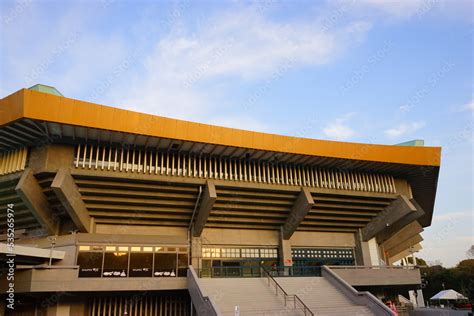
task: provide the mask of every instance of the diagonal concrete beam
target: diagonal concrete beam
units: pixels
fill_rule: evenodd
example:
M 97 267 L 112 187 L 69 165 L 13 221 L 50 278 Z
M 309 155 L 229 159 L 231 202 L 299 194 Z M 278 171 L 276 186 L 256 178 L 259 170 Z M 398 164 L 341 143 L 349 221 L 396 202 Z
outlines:
M 381 232 L 376 236 L 378 244 L 380 244 L 384 242 L 396 234 L 402 229 L 414 221 L 422 217 L 425 213 L 421 207 L 414 199 L 410 199 L 410 203 L 416 208 L 416 212 L 411 212 Z
M 407 249 L 397 254 L 396 254 L 388 259 L 388 263 L 389 265 L 393 265 L 395 262 L 400 260 L 412 254 L 412 252 L 417 252 L 424 248 L 420 244 L 419 242 L 411 247 L 411 249 Z
M 402 242 L 419 233 L 423 232 L 423 229 L 421 225 L 415 220 L 409 224 L 404 227 L 391 237 L 383 243 L 381 245 L 384 249 L 388 249 L 392 248 L 401 242 Z
M 399 195 L 397 198 L 365 226 L 361 231 L 363 240 L 367 241 L 374 237 L 404 217 L 409 214 L 417 211 L 416 207 L 411 203 L 405 195 Z
M 389 249 L 384 249 L 387 254 L 389 258 L 393 257 L 398 254 L 404 251 L 409 249 L 416 244 L 420 243 L 424 240 L 420 234 L 417 234 L 405 240 L 400 242 L 400 243 Z
M 59 220 L 54 215 L 51 209 L 46 196 L 45 196 L 41 187 L 35 177 L 31 169 L 27 167 L 23 172 L 17 185 L 15 188 L 16 193 L 19 195 L 24 204 L 25 204 L 36 219 L 47 232 L 48 234 L 52 235 L 57 234 Z
M 89 232 L 91 225 L 91 218 L 86 207 L 76 184 L 68 169 L 64 168 L 58 169 L 58 171 L 51 185 L 52 189 L 78 229 L 82 232 Z
M 285 240 L 289 240 L 307 214 L 315 204 L 311 194 L 308 188 L 302 186 L 300 193 L 293 206 L 285 223 L 282 227 L 282 238 Z
M 208 180 L 205 187 L 197 215 L 194 225 L 193 230 L 193 237 L 200 237 L 215 202 L 217 198 L 216 190 L 214 181 Z

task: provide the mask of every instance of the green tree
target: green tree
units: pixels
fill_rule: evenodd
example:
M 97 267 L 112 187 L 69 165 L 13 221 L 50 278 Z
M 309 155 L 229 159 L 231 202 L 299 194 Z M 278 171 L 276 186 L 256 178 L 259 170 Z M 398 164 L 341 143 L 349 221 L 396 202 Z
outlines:
M 426 287 L 424 290 L 425 297 L 428 299 L 443 289 L 453 289 L 468 297 L 472 304 L 474 301 L 474 259 L 461 260 L 454 268 L 445 268 L 439 265 L 425 267 L 421 269 L 422 276 L 425 281 Z

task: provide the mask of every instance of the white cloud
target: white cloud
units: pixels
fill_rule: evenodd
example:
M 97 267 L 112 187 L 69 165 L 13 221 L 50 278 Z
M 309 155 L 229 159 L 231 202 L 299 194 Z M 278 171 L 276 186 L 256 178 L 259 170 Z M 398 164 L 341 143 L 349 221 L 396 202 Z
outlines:
M 123 89 L 117 87 L 106 96 L 107 102 L 129 108 L 133 106 L 144 112 L 206 122 L 215 121 L 216 114 L 224 107 L 232 106 L 232 98 L 225 97 L 226 87 L 219 89 L 202 88 L 203 85 L 214 84 L 229 78 L 245 81 L 271 81 L 281 68 L 285 72 L 304 66 L 316 66 L 329 63 L 345 51 L 349 46 L 354 45 L 368 32 L 370 25 L 364 22 L 356 22 L 334 30 L 324 32 L 316 20 L 308 18 L 290 22 L 277 22 L 267 17 L 261 11 L 239 6 L 237 9 L 222 11 L 212 15 L 196 29 L 183 24 L 157 40 L 152 51 L 144 56 L 144 72 L 128 78 Z
M 338 118 L 326 125 L 326 126 L 323 130 L 324 135 L 331 139 L 336 140 L 340 140 L 340 141 L 349 139 L 355 135 L 355 131 L 347 124 L 350 119 L 353 115 L 353 113 L 348 113 L 342 117 Z
M 474 111 L 474 99 L 472 100 L 467 104 L 463 107 L 463 109 L 468 110 Z
M 385 135 L 391 138 L 397 138 L 414 133 L 425 126 L 425 122 L 413 122 L 411 123 L 404 123 L 396 127 L 388 129 L 384 131 Z

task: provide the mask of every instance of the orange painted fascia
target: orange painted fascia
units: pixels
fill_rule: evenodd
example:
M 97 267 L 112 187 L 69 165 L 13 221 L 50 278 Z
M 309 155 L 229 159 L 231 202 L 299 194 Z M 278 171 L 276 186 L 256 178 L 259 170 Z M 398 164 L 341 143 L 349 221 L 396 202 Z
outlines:
M 34 91 L 23 89 L 1 100 L 0 110 L 4 110 L 4 114 L 0 120 L 0 126 L 22 117 L 31 119 L 113 131 L 196 142 L 207 143 L 253 149 L 316 156 L 390 163 L 396 163 L 429 166 L 440 166 L 441 147 L 419 147 L 365 144 L 310 139 L 255 132 L 197 123 L 140 113 Z
M 4 125 L 22 118 L 23 116 L 24 94 L 22 89 L 4 98 L 0 99 L 0 126 Z

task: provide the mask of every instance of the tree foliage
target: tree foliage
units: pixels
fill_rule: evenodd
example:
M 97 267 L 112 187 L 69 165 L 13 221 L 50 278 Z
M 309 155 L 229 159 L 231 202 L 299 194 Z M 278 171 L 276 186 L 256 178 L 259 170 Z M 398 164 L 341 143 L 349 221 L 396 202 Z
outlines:
M 426 286 L 424 290 L 424 295 L 427 300 L 443 289 L 453 289 L 461 293 L 468 298 L 474 304 L 474 259 L 467 259 L 458 263 L 457 267 L 449 268 L 445 268 L 439 265 L 430 266 L 421 269 L 422 277 Z

